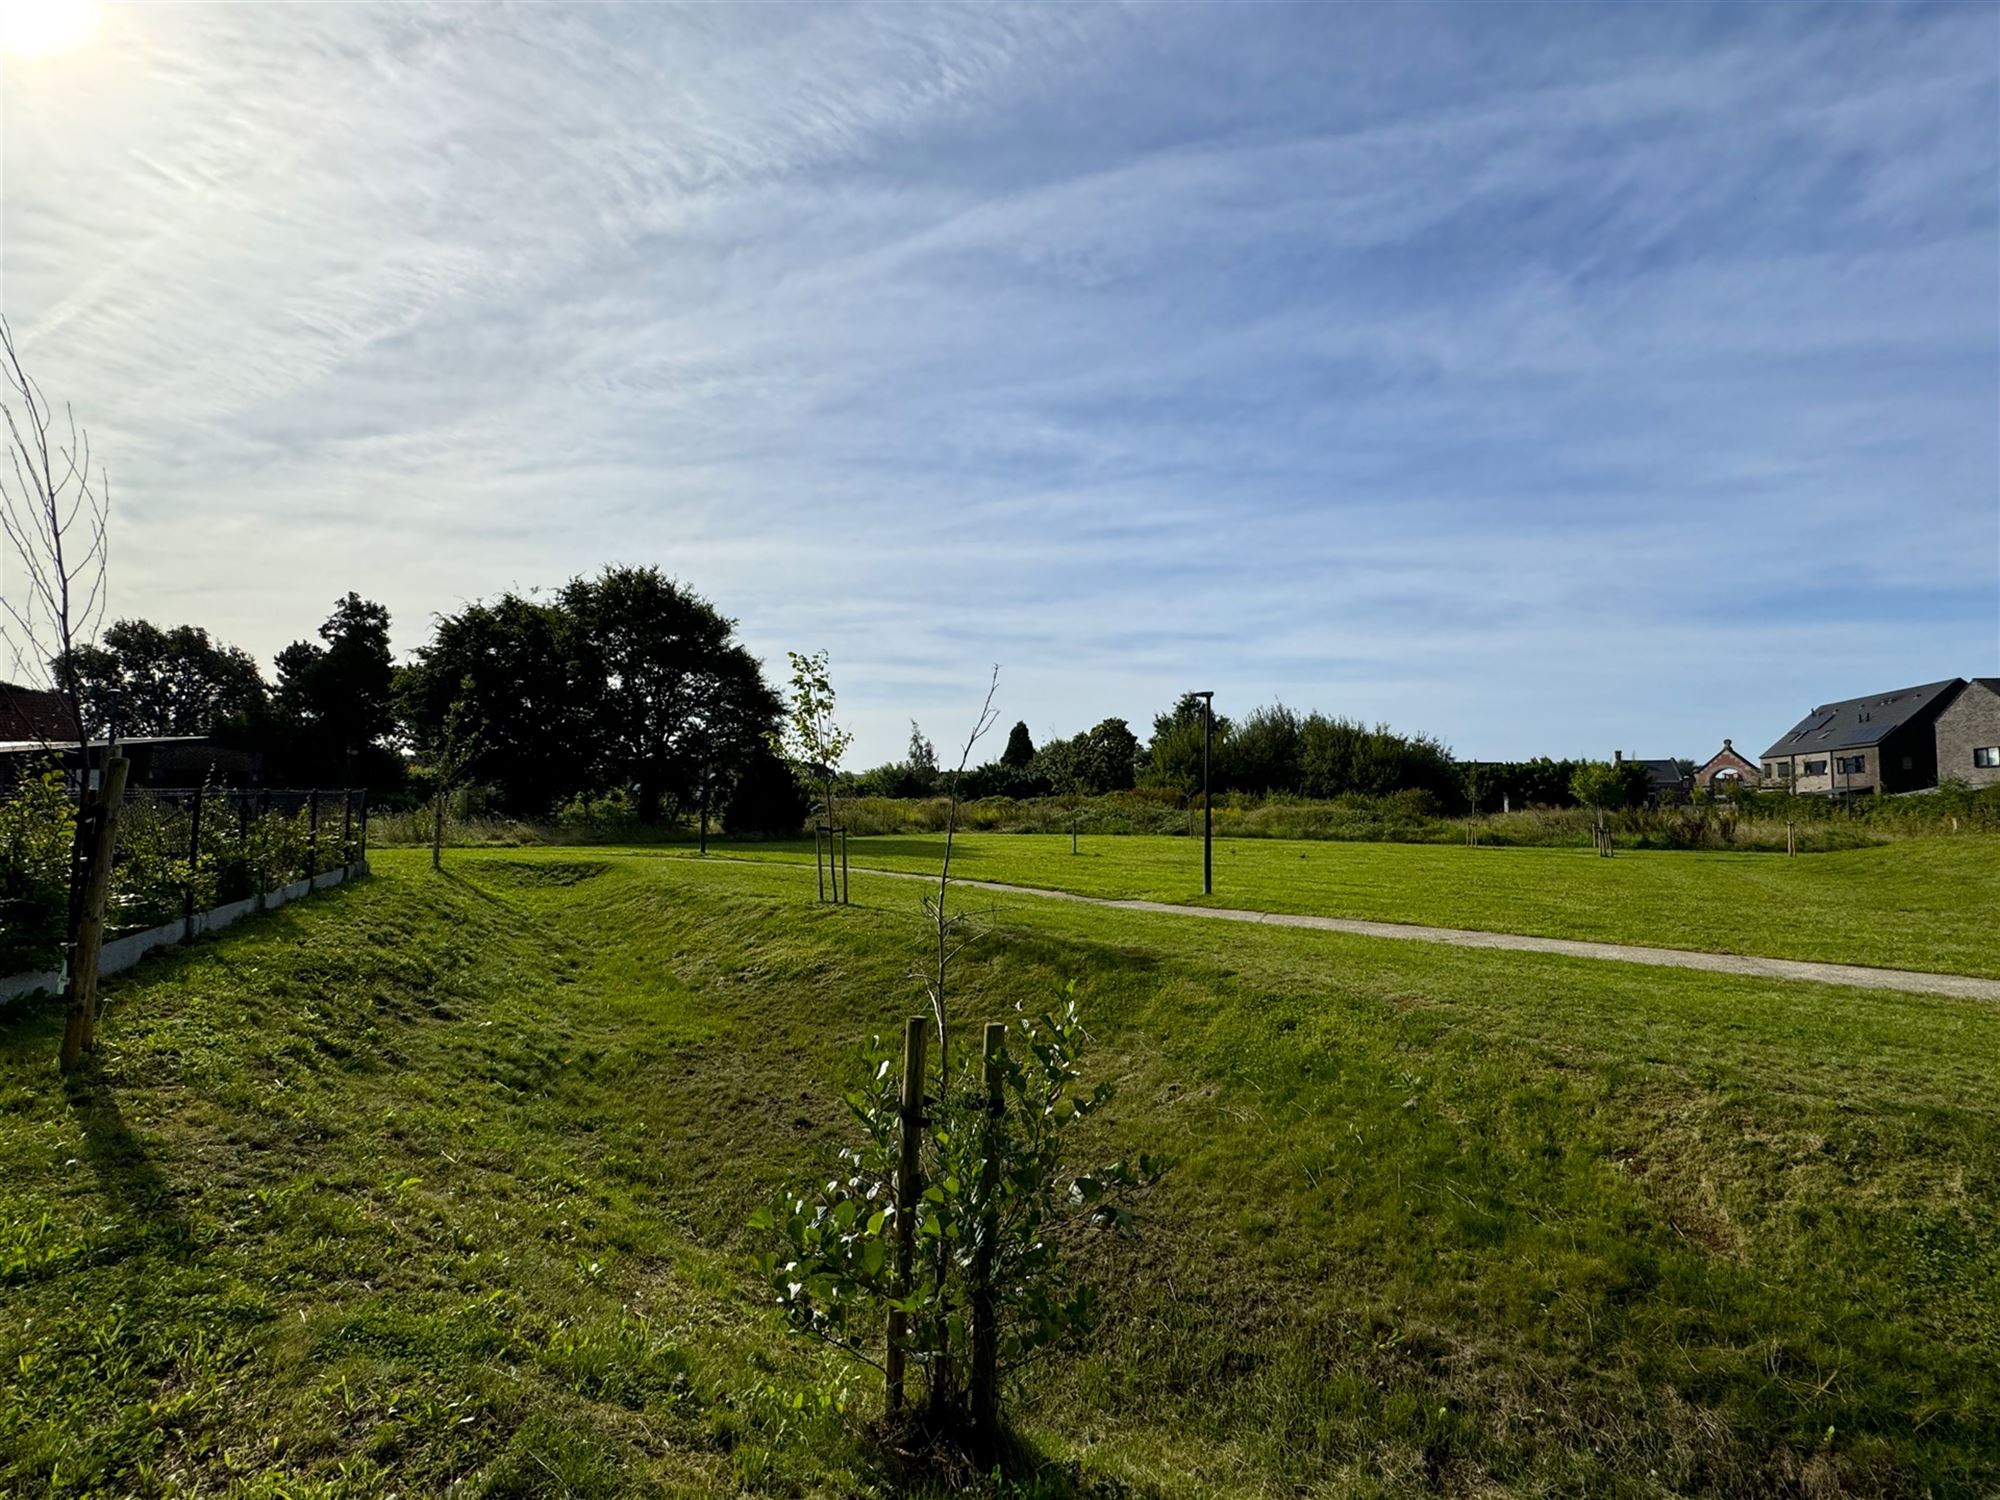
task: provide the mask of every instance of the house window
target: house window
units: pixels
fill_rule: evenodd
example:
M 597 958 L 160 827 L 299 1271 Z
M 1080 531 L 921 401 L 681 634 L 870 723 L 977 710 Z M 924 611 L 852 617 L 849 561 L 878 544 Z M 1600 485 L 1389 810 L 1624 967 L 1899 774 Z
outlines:
M 1978 768 L 2000 768 L 2000 746 L 1974 748 L 1973 754 L 1973 765 Z
M 1777 763 L 1776 774 L 1780 779 L 1790 779 L 1793 773 L 1792 764 L 1789 762 Z
M 1825 775 L 1827 771 L 1827 760 L 1808 760 L 1803 763 L 1800 773 L 1805 776 L 1818 776 Z
M 1836 758 L 1836 766 L 1839 773 L 1845 775 L 1856 775 L 1865 773 L 1867 767 L 1865 755 Z

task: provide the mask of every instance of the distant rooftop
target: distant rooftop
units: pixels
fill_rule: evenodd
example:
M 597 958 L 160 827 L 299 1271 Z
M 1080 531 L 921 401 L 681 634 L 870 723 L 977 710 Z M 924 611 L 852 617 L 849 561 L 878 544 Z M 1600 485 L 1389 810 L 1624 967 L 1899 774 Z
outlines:
M 1637 763 L 1645 767 L 1654 785 L 1662 788 L 1678 786 L 1686 779 L 1677 759 L 1640 759 Z
M 7 740 L 26 739 L 39 736 L 52 738 L 75 732 L 62 698 L 54 692 L 0 681 L 0 735 Z
M 10 755 L 43 752 L 59 754 L 76 749 L 74 741 L 67 741 L 57 735 L 45 739 L 0 741 L 0 755 Z M 178 744 L 206 743 L 211 737 L 203 735 L 174 735 L 170 736 L 142 736 L 120 737 L 116 743 L 120 746 L 134 746 L 145 747 Z M 89 741 L 89 748 L 96 750 L 105 749 L 110 742 L 102 738 Z
M 1763 753 L 1766 759 L 1810 752 L 1859 748 L 1877 744 L 1913 719 L 1927 715 L 1943 705 L 1964 683 L 1956 678 L 1814 707 L 1791 731 Z

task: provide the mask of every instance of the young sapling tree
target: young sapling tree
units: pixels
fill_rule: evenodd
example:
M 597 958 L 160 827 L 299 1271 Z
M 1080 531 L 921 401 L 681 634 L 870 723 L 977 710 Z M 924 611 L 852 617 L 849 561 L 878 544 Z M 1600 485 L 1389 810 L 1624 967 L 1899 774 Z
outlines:
M 827 652 L 822 650 L 810 655 L 788 652 L 791 667 L 790 700 L 780 728 L 773 741 L 773 749 L 793 766 L 797 775 L 819 794 L 829 841 L 838 825 L 835 814 L 835 791 L 840 764 L 852 742 L 852 732 L 835 722 L 836 696 L 830 678 Z M 847 890 L 836 865 L 833 900 L 844 903 Z
M 953 1064 L 949 968 L 967 940 L 947 901 L 958 786 L 975 745 L 993 723 L 993 685 L 946 788 L 951 801 L 938 889 L 925 897 L 927 961 L 922 981 L 931 1016 L 910 1019 L 901 1070 L 894 1045 L 875 1036 L 862 1051 L 860 1079 L 844 1096 L 861 1137 L 838 1151 L 834 1176 L 755 1213 L 750 1224 L 774 1242 L 757 1263 L 791 1327 L 883 1372 L 889 1415 L 902 1422 L 906 1366 L 921 1370 L 926 1397 L 920 1435 L 964 1452 L 985 1469 L 999 1458 L 1001 1394 L 1007 1377 L 1079 1337 L 1095 1320 L 1096 1290 L 1077 1275 L 1071 1252 L 1077 1237 L 1093 1228 L 1130 1228 L 1129 1198 L 1166 1168 L 1165 1160 L 1145 1155 L 1091 1172 L 1074 1168 L 1073 1129 L 1111 1100 L 1111 1085 L 1080 1088 L 1083 1029 L 1072 985 L 1046 1010 L 1020 1013 L 1011 1026 L 989 1024 L 983 1053 Z M 926 1019 L 936 1032 L 938 1061 L 930 1090 L 902 1073 L 923 1067 Z
M 444 717 L 435 740 L 428 748 L 426 769 L 432 781 L 431 869 L 442 870 L 441 855 L 453 792 L 465 783 L 478 756 L 479 736 L 476 730 L 472 679 L 468 677 L 461 680 L 460 690 Z
M 55 725 L 43 725 L 39 714 L 23 714 L 45 747 L 73 746 L 77 761 L 75 822 L 64 946 L 67 958 L 66 1023 L 60 1054 L 61 1067 L 72 1068 L 94 1040 L 96 947 L 101 938 L 124 766 L 106 750 L 102 787 L 92 790 L 90 729 L 79 674 L 79 661 L 96 644 L 107 602 L 109 483 L 101 464 L 93 464 L 89 435 L 65 407 L 66 443 L 51 403 L 23 366 L 10 324 L 0 317 L 0 413 L 6 426 L 7 462 L 0 466 L 0 534 L 13 567 L 0 566 L 0 648 L 9 659 L 7 676 L 23 676 L 59 704 Z

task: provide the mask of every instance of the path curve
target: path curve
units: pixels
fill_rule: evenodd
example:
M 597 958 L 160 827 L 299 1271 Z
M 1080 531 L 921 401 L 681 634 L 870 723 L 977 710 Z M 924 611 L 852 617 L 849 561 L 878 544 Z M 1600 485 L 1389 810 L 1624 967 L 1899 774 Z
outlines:
M 1764 978 L 1841 985 L 2000 1003 L 2000 979 L 1836 963 L 1729 954 L 1301 914 L 1292 914 L 1103 897 L 975 879 L 953 878 L 952 886 L 1062 901 L 1108 909 L 1330 931 L 1379 938 L 1467 947 L 1531 952 Z M 855 866 L 857 872 L 880 877 L 936 883 L 936 876 Z

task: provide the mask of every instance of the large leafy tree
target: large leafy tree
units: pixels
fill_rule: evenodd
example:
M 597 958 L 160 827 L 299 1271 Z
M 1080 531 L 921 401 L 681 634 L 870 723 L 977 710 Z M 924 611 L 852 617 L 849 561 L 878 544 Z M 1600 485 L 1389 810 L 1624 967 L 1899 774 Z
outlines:
M 164 628 L 144 620 L 119 620 L 106 628 L 99 644 L 78 648 L 72 665 L 90 733 L 102 736 L 114 727 L 121 736 L 202 735 L 229 728 L 245 728 L 262 719 L 269 695 L 254 658 L 241 649 L 213 641 L 205 629 L 190 624 Z
M 1183 694 L 1169 711 L 1155 717 L 1147 757 L 1148 782 L 1177 789 L 1185 796 L 1201 788 L 1204 747 L 1204 699 L 1192 693 Z M 1214 755 L 1219 759 L 1233 727 L 1229 718 L 1217 715 L 1213 724 Z M 1223 784 L 1219 765 L 1211 763 L 1211 786 Z
M 710 602 L 653 567 L 610 567 L 595 578 L 578 578 L 565 587 L 558 599 L 573 632 L 573 653 L 588 697 L 591 739 L 602 775 L 632 788 L 641 820 L 656 821 L 667 801 L 685 809 L 724 790 L 719 785 L 772 730 L 781 707 L 777 694 L 765 683 L 759 661 L 735 639 L 735 624 Z
M 1643 764 L 1633 761 L 1603 762 L 1581 762 L 1572 774 L 1570 789 L 1572 796 L 1582 805 L 1602 810 L 1613 810 L 1644 807 L 1651 789 L 1649 773 Z
M 1232 729 L 1228 741 L 1223 780 L 1231 789 L 1258 793 L 1291 792 L 1299 785 L 1301 774 L 1301 720 L 1295 712 L 1279 703 L 1254 710 Z
M 351 776 L 358 757 L 371 748 L 394 727 L 393 663 L 389 645 L 390 615 L 385 607 L 351 592 L 344 597 L 318 631 L 319 641 L 297 641 L 277 654 L 277 709 L 307 750 L 304 758 L 322 765 L 337 763 Z
M 504 809 L 522 816 L 538 816 L 583 791 L 595 789 L 590 743 L 596 697 L 580 666 L 571 620 L 558 604 L 510 593 L 437 618 L 433 637 L 398 674 L 395 694 L 406 733 L 419 756 L 432 760 L 444 747 L 454 710 L 476 747 L 464 772 L 469 779 L 492 787 Z
M 1447 746 L 1429 735 L 1401 736 L 1380 723 L 1371 728 L 1356 720 L 1313 713 L 1299 722 L 1298 745 L 1301 792 L 1308 797 L 1329 798 L 1347 794 L 1378 796 L 1400 791 L 1417 790 L 1429 792 L 1446 805 L 1457 805 L 1464 797 L 1463 775 Z
M 1134 785 L 1138 750 L 1138 740 L 1122 718 L 1107 718 L 1078 738 L 1076 776 L 1082 790 L 1092 795 L 1131 789 Z

